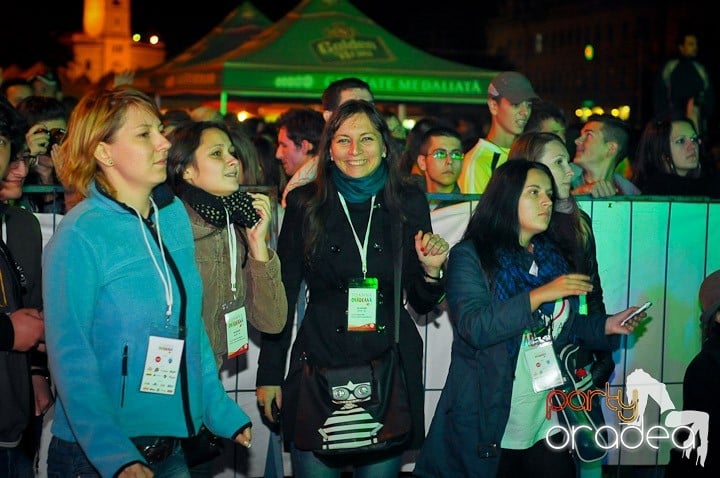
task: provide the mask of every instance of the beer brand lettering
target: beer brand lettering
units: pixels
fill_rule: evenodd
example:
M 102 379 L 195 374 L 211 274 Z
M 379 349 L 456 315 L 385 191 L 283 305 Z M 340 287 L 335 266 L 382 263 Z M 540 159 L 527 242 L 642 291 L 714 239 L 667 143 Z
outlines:
M 312 88 L 314 83 L 314 79 L 312 75 L 287 75 L 285 76 L 279 76 L 275 78 L 274 86 L 278 88 L 290 88 L 305 89 Z
M 329 63 L 341 61 L 364 60 L 378 60 L 389 59 L 391 55 L 382 43 L 377 39 L 365 37 L 355 37 L 351 38 L 331 39 L 325 39 L 317 41 L 312 44 L 313 49 L 321 61 Z

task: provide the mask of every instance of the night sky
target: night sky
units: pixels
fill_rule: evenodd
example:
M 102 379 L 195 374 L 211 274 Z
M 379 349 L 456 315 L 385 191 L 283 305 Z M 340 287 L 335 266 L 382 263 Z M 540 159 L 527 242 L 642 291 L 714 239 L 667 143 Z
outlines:
M 479 66 L 477 53 L 484 41 L 481 34 L 465 34 L 469 11 L 465 1 L 445 0 L 442 8 L 432 8 L 430 12 L 416 1 L 393 0 L 392 10 L 404 12 L 401 16 L 387 11 L 387 3 L 374 0 L 353 0 L 352 4 L 380 25 L 412 45 L 448 59 Z M 0 34 L 0 67 L 18 63 L 24 69 L 41 60 L 53 66 L 64 65 L 69 59 L 68 53 L 58 40 L 63 34 L 82 31 L 82 18 L 83 0 L 56 0 L 52 2 L 35 2 L 24 0 L 6 0 Z M 190 10 L 185 10 L 178 0 L 134 0 L 132 4 L 132 28 L 134 32 L 159 34 L 165 43 L 169 59 L 181 52 L 206 34 L 243 0 L 208 0 L 200 2 Z M 295 0 L 254 0 L 253 4 L 272 21 L 279 19 L 300 3 Z M 472 24 L 477 25 L 479 18 L 473 18 Z

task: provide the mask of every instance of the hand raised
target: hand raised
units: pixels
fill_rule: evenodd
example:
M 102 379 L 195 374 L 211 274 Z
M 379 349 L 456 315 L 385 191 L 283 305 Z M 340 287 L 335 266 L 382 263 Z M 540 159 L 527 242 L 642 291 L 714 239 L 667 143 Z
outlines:
M 415 247 L 418 258 L 427 274 L 436 277 L 439 275 L 439 270 L 442 266 L 447 258 L 449 250 L 449 245 L 440 235 L 429 232 L 424 232 L 420 229 L 415 236 Z
M 572 273 L 559 276 L 550 282 L 544 285 L 530 291 L 530 299 L 532 311 L 536 309 L 543 303 L 554 301 L 561 298 L 578 295 L 584 295 L 593 290 L 593 286 L 589 276 L 583 274 Z

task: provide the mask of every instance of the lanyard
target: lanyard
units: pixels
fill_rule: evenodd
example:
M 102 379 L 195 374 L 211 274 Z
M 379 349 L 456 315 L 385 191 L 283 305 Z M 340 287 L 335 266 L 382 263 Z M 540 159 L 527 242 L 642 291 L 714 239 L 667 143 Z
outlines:
M 139 212 L 135 210 L 140 222 L 141 230 L 148 251 L 164 287 L 167 307 L 166 314 L 166 319 L 170 317 L 172 313 L 173 297 L 172 285 L 170 281 L 170 275 L 162 241 L 161 236 L 159 211 L 151 196 L 150 200 L 156 219 L 156 226 L 159 246 L 164 268 L 164 273 L 160 267 L 150 245 L 145 228 L 144 222 Z
M 230 259 L 230 280 L 231 290 L 233 294 L 233 300 L 236 299 L 237 284 L 236 280 L 237 270 L 237 240 L 234 226 L 230 223 L 228 210 L 225 208 L 228 237 L 228 243 Z
M 363 278 L 364 280 L 366 278 L 367 268 L 367 251 L 369 240 L 369 236 L 376 195 L 372 196 L 370 208 L 370 212 L 367 224 L 365 236 L 363 245 L 361 243 L 355 230 L 344 198 L 339 191 L 338 195 L 345 214 L 349 222 L 361 259 Z

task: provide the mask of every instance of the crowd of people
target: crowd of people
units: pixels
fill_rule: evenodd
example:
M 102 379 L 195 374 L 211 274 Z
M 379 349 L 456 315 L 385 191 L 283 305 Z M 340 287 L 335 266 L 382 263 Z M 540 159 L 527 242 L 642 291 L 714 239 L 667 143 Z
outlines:
M 42 415 L 57 401 L 46 467 L 52 476 L 184 477 L 214 476 L 216 463 L 209 459 L 189 466 L 187 439 L 206 432 L 250 448 L 253 423 L 223 389 L 219 372 L 227 362 L 249 350 L 248 326 L 261 333 L 256 396 L 265 418 L 280 425 L 295 477 L 337 477 L 350 467 L 359 476 L 396 477 L 406 450 L 418 450 L 416 476 L 575 476 L 581 466 L 570 452 L 554 453 L 542 438 L 559 418 L 545 419 L 544 401 L 549 388 L 537 385 L 526 363 L 540 345 L 549 343 L 556 349 L 576 340 L 582 346 L 597 386 L 607 382 L 614 368 L 611 351 L 646 318 L 644 312 L 623 323 L 636 307 L 609 314 L 604 305 L 591 218 L 579 208 L 575 198 L 645 195 L 720 199 L 720 174 L 703 147 L 701 119 L 710 111 L 710 94 L 684 108 L 668 108 L 648 122 L 635 146 L 627 123 L 608 114 L 590 116 L 573 138 L 564 111 L 541 97 L 524 74 L 507 70 L 492 79 L 486 96 L 491 122 L 486 134 L 469 142 L 451 118 L 424 117 L 408 132 L 392 112 L 377 108 L 370 85 L 358 77 L 341 78 L 326 87 L 321 108 L 292 107 L 274 122 L 233 120 L 207 108 L 159 110 L 150 97 L 128 84 L 96 90 L 71 104 L 61 100 L 56 77 L 3 81 L 0 102 L 0 266 L 3 300 L 0 306 L 0 383 L 18 393 L 0 393 L 0 467 L 11 478 L 28 476 L 36 464 Z M 295 444 L 299 373 L 308 357 L 325 367 L 352 367 L 380 356 L 398 335 L 413 432 L 402 447 L 333 460 Z M 391 300 L 399 286 L 412 311 L 425 315 L 446 301 L 454 332 L 450 372 L 427 436 L 422 375 L 422 340 L 406 308 L 397 318 Z M 481 195 L 460 243 L 453 247 L 432 228 L 431 211 L 465 201 L 463 194 Z M 63 218 L 43 251 L 38 219 L 32 213 L 57 213 Z M 279 209 L 277 247 L 270 244 L 274 209 Z M 277 195 L 247 192 L 241 186 L 269 186 Z M 368 299 L 372 313 L 351 306 L 357 298 Z M 24 185 L 51 186 L 39 194 L 22 190 Z M 304 304 L 297 333 L 294 328 L 299 301 Z

